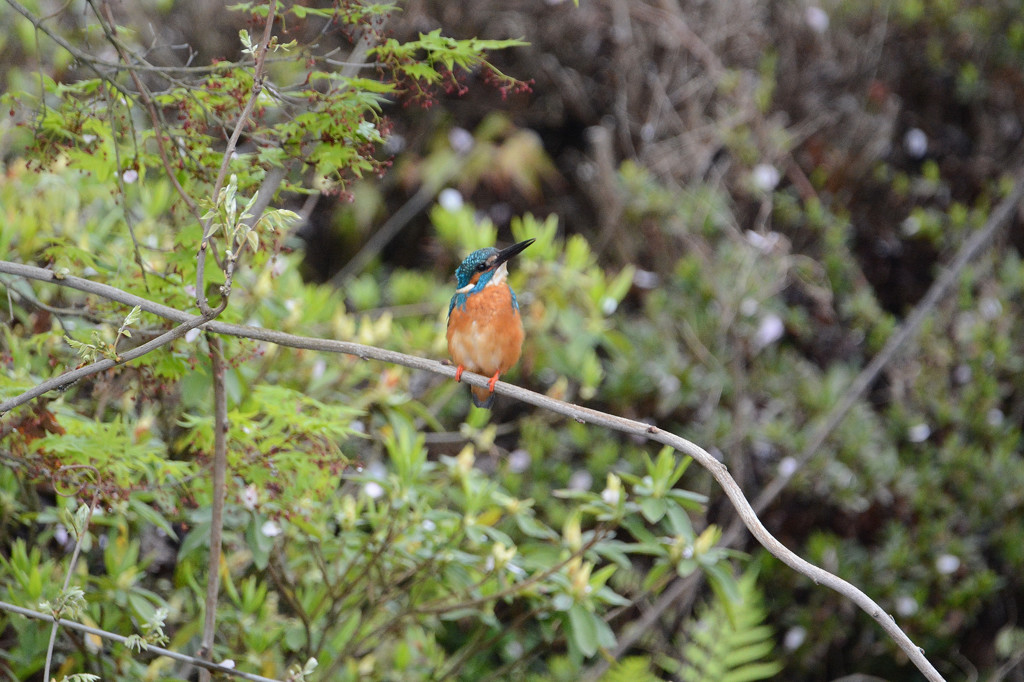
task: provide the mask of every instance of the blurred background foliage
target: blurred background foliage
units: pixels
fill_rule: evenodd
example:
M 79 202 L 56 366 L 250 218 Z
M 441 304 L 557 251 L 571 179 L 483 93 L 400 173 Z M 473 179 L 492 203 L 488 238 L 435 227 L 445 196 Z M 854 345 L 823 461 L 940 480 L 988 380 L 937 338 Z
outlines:
M 496 71 L 529 82 L 529 93 L 470 68 L 427 97 L 381 94 L 368 105 L 384 133 L 363 177 L 316 198 L 284 190 L 278 201 L 308 218 L 292 231 L 265 235 L 263 248 L 243 262 L 224 320 L 442 358 L 444 317 L 456 264 L 472 248 L 536 237 L 511 272 L 528 332 L 522 360 L 509 380 L 556 397 L 657 424 L 715 452 L 751 498 L 780 474 L 794 477 L 761 516 L 770 530 L 797 553 L 856 584 L 881 603 L 949 678 L 1024 679 L 1024 549 L 1022 222 L 1018 213 L 930 316 L 921 334 L 872 386 L 808 462 L 796 461 L 814 430 L 1007 190 L 1024 134 L 1024 21 L 1016 2 L 697 2 L 423 2 L 388 13 L 384 36 L 405 44 L 440 27 L 453 38 L 521 39 L 530 44 L 487 53 Z M 709 477 L 644 444 L 498 399 L 492 413 L 471 408 L 465 387 L 403 368 L 228 339 L 231 473 L 217 653 L 273 677 L 316 656 L 321 679 L 579 679 L 584 672 L 612 679 L 830 679 L 855 672 L 891 679 L 918 679 L 875 623 L 741 539 L 727 551 L 717 537 L 735 516 Z M 67 516 L 84 500 L 82 473 L 60 465 L 91 464 L 104 503 L 93 517 L 77 577 L 88 600 L 81 621 L 132 633 L 166 607 L 171 648 L 186 650 L 198 641 L 209 525 L 210 383 L 207 342 L 200 334 L 5 415 L 0 448 L 0 595 L 29 607 L 56 597 L 75 537 Z M 27 163 L 33 111 L 1 120 L 0 254 L 103 281 L 187 310 L 199 232 L 166 180 L 143 163 L 138 182 L 118 185 L 83 153 Z M 64 339 L 112 341 L 128 311 L 107 301 L 3 276 L 7 296 L 0 395 L 8 398 L 81 361 Z M 200 0 L 119 6 L 119 20 L 158 64 L 238 58 L 237 29 L 251 27 L 248 15 Z M 83 78 L 83 67 L 3 4 L 0 80 L 8 93 L 40 93 L 39 70 L 58 84 Z M 68 672 L 87 670 L 115 679 L 174 678 L 168 660 L 98 651 L 96 642 L 67 633 L 60 644 Z M 49 627 L 0 613 L 0 668 L 11 680 L 40 675 Z M 622 651 L 616 645 L 677 576 L 697 575 L 680 598 Z M 86 47 L 99 38 L 83 4 L 57 21 L 61 33 Z M 295 16 L 286 39 L 311 40 L 320 24 Z M 143 312 L 132 342 L 165 330 L 165 323 Z M 349 46 L 350 30 L 323 33 L 324 49 Z M 302 60 L 274 65 L 276 78 L 301 76 Z M 372 240 L 396 216 L 402 216 L 389 240 Z M 139 278 L 136 251 L 158 277 Z M 621 658 L 605 672 L 601 651 Z

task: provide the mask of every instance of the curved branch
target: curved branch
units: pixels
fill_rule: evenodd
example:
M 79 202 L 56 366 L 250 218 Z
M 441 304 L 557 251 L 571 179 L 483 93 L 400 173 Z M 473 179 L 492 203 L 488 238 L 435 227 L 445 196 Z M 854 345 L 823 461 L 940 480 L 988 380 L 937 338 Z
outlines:
M 984 247 L 990 243 L 996 234 L 1010 219 L 1024 199 L 1024 172 L 1018 171 L 1013 188 L 991 212 L 985 224 L 970 236 L 903 323 L 889 338 L 884 346 L 860 372 L 823 420 L 818 422 L 803 449 L 795 458 L 796 466 L 779 474 L 760 491 L 751 506 L 760 515 L 781 493 L 792 478 L 815 454 L 884 369 L 904 351 L 906 346 L 916 337 L 927 317 L 948 294 L 966 266 L 976 258 Z M 625 651 L 650 628 L 694 583 L 691 578 L 675 580 L 620 639 L 617 651 Z M 732 546 L 737 542 L 742 531 L 742 519 L 733 521 L 723 535 L 721 545 Z M 600 661 L 593 668 L 599 673 L 607 669 L 607 663 Z
M 648 424 L 568 403 L 501 381 L 495 384 L 495 392 L 573 419 L 580 423 L 590 423 L 671 446 L 679 452 L 692 458 L 711 473 L 734 506 L 743 522 L 758 542 L 782 562 L 819 584 L 825 585 L 852 601 L 879 624 L 929 681 L 944 680 L 924 654 L 899 627 L 893 618 L 856 586 L 802 559 L 779 541 L 765 528 L 726 466 L 701 447 L 681 437 Z M 186 325 L 203 326 L 207 331 L 309 350 L 339 353 L 403 366 L 454 378 L 456 368 L 446 363 L 357 343 L 299 336 L 272 330 L 207 320 L 201 316 L 193 316 L 108 286 L 73 277 L 57 280 L 52 272 L 39 268 L 0 261 L 0 271 L 55 283 L 109 298 L 182 323 L 176 330 Z M 462 382 L 479 387 L 488 387 L 489 377 L 463 372 Z M 0 404 L 0 414 L 30 399 L 20 396 Z

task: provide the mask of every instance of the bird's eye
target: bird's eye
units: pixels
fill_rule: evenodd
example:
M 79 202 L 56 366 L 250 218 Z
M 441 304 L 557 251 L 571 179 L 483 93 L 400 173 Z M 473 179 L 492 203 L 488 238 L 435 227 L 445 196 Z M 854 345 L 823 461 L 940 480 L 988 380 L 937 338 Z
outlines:
M 476 267 L 476 271 L 481 273 L 487 270 L 488 266 L 486 262 L 482 262 Z

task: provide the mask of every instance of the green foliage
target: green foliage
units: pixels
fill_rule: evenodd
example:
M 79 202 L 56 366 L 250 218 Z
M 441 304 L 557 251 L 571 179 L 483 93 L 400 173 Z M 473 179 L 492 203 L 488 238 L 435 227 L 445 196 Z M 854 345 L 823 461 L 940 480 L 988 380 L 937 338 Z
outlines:
M 814 676 L 844 657 L 850 669 L 892 677 L 896 658 L 876 630 L 854 630 L 836 599 L 762 554 L 753 557 L 769 597 L 763 605 L 752 570 L 735 579 L 737 553 L 721 546 L 722 530 L 702 517 L 724 518 L 711 482 L 670 451 L 500 402 L 493 412 L 472 410 L 462 387 L 405 368 L 227 338 L 228 460 L 224 555 L 214 658 L 289 679 L 575 679 L 618 644 L 624 621 L 676 578 L 699 574 L 711 590 L 707 607 L 642 641 L 648 654 L 616 662 L 604 679 L 656 679 L 651 665 L 681 679 L 763 679 L 780 673 L 766 619 L 811 634 L 812 642 L 787 653 L 787 675 Z M 228 304 L 220 319 L 311 336 L 359 341 L 421 356 L 444 357 L 443 321 L 454 265 L 468 252 L 510 236 L 468 203 L 430 207 L 432 263 L 418 269 L 369 267 L 337 289 L 303 283 L 298 256 L 283 248 L 295 215 L 280 209 L 249 216 L 271 170 L 286 172 L 275 206 L 313 190 L 356 200 L 340 229 L 354 245 L 388 204 L 376 186 L 395 103 L 429 108 L 478 77 L 506 94 L 528 89 L 496 68 L 488 53 L 526 45 L 519 40 L 452 39 L 433 29 L 404 44 L 376 31 L 392 4 L 282 5 L 276 9 L 291 42 L 274 37 L 263 82 L 218 196 L 212 196 L 228 140 L 257 83 L 253 64 L 268 5 L 240 3 L 230 8 L 251 25 L 238 33 L 238 58 L 184 70 L 140 69 L 150 93 L 139 93 L 130 73 L 51 49 L 46 29 L 102 41 L 94 16 L 78 12 L 74 30 L 48 18 L 37 28 L 5 5 L 1 41 L 53 70 L 29 74 L 7 67 L 0 216 L 3 257 L 98 281 L 194 314 L 199 293 Z M 509 378 L 537 391 L 644 419 L 713 447 L 749 493 L 792 465 L 813 431 L 901 321 L 863 272 L 864 217 L 847 209 L 835 183 L 856 160 L 798 145 L 808 133 L 777 115 L 791 53 L 780 47 L 723 67 L 713 88 L 729 117 L 710 126 L 730 165 L 684 185 L 631 160 L 620 167 L 620 255 L 565 229 L 554 216 L 513 218 L 510 238 L 537 240 L 510 272 L 528 330 L 523 358 Z M 769 517 L 799 552 L 864 588 L 934 657 L 953 657 L 964 642 L 988 639 L 998 666 L 1019 662 L 1021 629 L 995 621 L 1022 590 L 1020 347 L 1024 269 L 1014 248 L 984 256 L 963 274 L 954 297 L 937 308 L 919 340 L 852 409 L 815 456 L 799 468 Z M 0 425 L 0 596 L 127 635 L 127 648 L 59 635 L 60 675 L 94 664 L 110 679 L 175 678 L 170 661 L 139 654 L 150 645 L 193 651 L 201 629 L 211 522 L 212 380 L 206 336 L 198 331 L 139 359 L 13 410 Z M 74 366 L 121 354 L 171 328 L 165 319 L 85 293 L 3 276 L 8 316 L 0 342 L 0 398 L 7 399 Z M 913 66 L 939 73 L 967 118 L 978 116 L 994 92 L 1012 92 L 1024 31 L 1010 6 L 910 3 L 884 13 L 898 40 L 921 38 Z M 480 118 L 469 147 L 455 150 L 434 118 L 425 155 L 394 158 L 403 182 L 540 199 L 559 174 L 535 134 L 494 111 Z M 891 239 L 934 250 L 942 261 L 985 221 L 1008 184 L 989 176 L 972 195 L 958 191 L 964 174 L 938 157 L 915 164 L 876 163 L 868 173 L 902 213 Z M 18 680 L 41 675 L 50 626 L 0 613 L 3 671 Z M 322 44 L 364 31 L 379 38 L 363 76 L 343 74 L 333 53 L 305 41 L 309 21 L 322 28 Z M 119 42 L 137 67 L 148 51 L 131 27 L 106 26 Z M 870 3 L 834 7 L 833 23 L 871 20 L 880 8 Z M 752 168 L 787 165 L 779 187 L 757 185 Z M 198 293 L 196 267 L 205 227 L 212 241 Z
M 725 600 L 720 598 L 705 607 L 689 625 L 683 637 L 680 660 L 662 657 L 657 661 L 663 669 L 682 680 L 719 680 L 723 682 L 747 682 L 755 680 L 774 679 L 782 670 L 782 664 L 772 659 L 774 646 L 772 629 L 764 623 L 767 613 L 756 585 L 756 571 L 747 571 L 737 582 L 737 595 Z
M 650 663 L 646 657 L 638 656 L 630 656 L 616 662 L 601 679 L 601 682 L 656 682 L 661 679 L 652 672 Z
M 644 460 L 644 446 L 611 440 L 576 423 L 566 430 L 536 421 L 524 431 L 523 446 L 532 449 L 538 475 L 526 479 L 503 463 L 500 477 L 484 473 L 496 450 L 497 429 L 479 411 L 462 427 L 467 443 L 455 457 L 431 455 L 422 424 L 441 428 L 466 409 L 465 393 L 447 382 L 432 382 L 419 402 L 410 399 L 406 370 L 225 339 L 228 402 L 228 493 L 225 514 L 226 560 L 215 657 L 236 656 L 265 673 L 327 679 L 474 677 L 498 664 L 518 675 L 544 667 L 560 648 L 575 671 L 616 643 L 607 615 L 645 590 L 661 590 L 671 576 L 701 570 L 718 585 L 728 578 L 730 554 L 715 548 L 716 529 L 696 533 L 687 514 L 700 512 L 705 497 L 680 489 L 686 469 L 668 450 Z M 113 513 L 97 514 L 82 537 L 83 559 L 67 596 L 54 592 L 63 571 L 34 545 L 16 544 L 0 575 L 14 602 L 70 604 L 68 595 L 81 595 L 81 620 L 106 629 L 135 634 L 111 656 L 133 676 L 167 674 L 166 662 L 145 663 L 134 654 L 152 644 L 183 650 L 198 633 L 210 523 L 211 490 L 205 470 L 213 449 L 208 348 L 200 333 L 119 369 L 121 381 L 73 386 L 40 408 L 21 407 L 12 413 L 22 438 L 8 443 L 22 455 L 24 481 L 47 477 L 51 467 L 66 467 L 62 489 L 74 497 L 82 482 L 101 484 Z M 352 313 L 336 293 L 300 283 L 293 256 L 271 252 L 272 238 L 253 243 L 238 233 L 240 265 L 225 318 L 306 334 L 352 338 L 417 353 L 443 339 L 438 322 L 449 294 L 448 273 L 402 273 L 377 289 L 375 305 L 413 303 L 416 290 L 435 289 L 437 313 L 411 318 Z M 525 217 L 515 223 L 515 235 L 537 237 L 537 255 L 512 271 L 532 323 L 571 337 L 572 326 L 555 318 L 569 312 L 590 327 L 583 355 L 563 354 L 558 365 L 547 358 L 550 340 L 528 351 L 565 374 L 547 378 L 556 390 L 568 390 L 570 375 L 600 385 L 599 355 L 633 273 L 606 275 L 583 240 L 560 240 L 556 221 Z M 108 353 L 164 327 L 154 316 L 129 312 L 89 296 L 44 287 L 13 290 L 85 315 L 58 314 L 49 326 L 38 325 L 40 310 L 18 305 L 10 353 L 27 359 L 3 391 L 13 396 L 22 384 L 80 360 L 65 342 L 62 324 Z M 98 193 L 83 216 L 82 251 L 54 249 L 71 273 L 94 267 L 94 278 L 139 291 L 138 271 L 126 262 L 85 257 L 127 247 L 123 223 L 91 228 L 107 214 Z M 194 259 L 171 252 L 182 236 L 165 234 L 158 222 L 141 222 L 135 224 L 135 238 L 170 249 L 146 258 L 148 268 L 163 263 L 166 277 L 148 277 L 151 297 L 169 294 L 192 278 L 175 274 Z M 593 451 L 593 472 L 608 480 L 603 491 L 567 489 L 554 498 L 541 487 L 568 484 L 570 456 L 577 451 Z M 15 174 L 9 192 L 44 203 L 63 191 L 54 174 Z M 157 531 L 181 541 L 166 577 L 152 581 L 145 567 L 160 557 L 140 541 Z M 68 518 L 49 512 L 7 521 L 42 538 L 59 538 Z M 17 248 L 27 256 L 50 244 L 63 221 L 29 223 Z M 46 649 L 45 634 L 28 627 L 19 637 L 20 670 L 36 669 Z M 222 227 L 241 226 L 243 200 L 223 195 Z M 619 456 L 646 463 L 641 474 L 605 475 Z M 90 197 L 93 177 L 79 174 L 80 197 Z M 9 480 L 11 493 L 28 494 L 19 477 Z M 29 426 L 50 419 L 52 430 L 37 433 Z M 542 306 L 536 292 L 558 293 Z M 440 404 L 438 415 L 423 408 Z

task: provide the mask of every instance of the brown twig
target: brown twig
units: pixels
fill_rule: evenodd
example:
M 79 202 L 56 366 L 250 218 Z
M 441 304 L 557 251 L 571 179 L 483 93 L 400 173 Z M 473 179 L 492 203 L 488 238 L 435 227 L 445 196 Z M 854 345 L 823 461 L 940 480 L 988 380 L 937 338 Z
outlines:
M 216 335 L 208 334 L 213 379 L 214 407 L 214 448 L 210 546 L 208 561 L 208 575 L 205 608 L 204 627 L 200 647 L 200 657 L 212 657 L 214 641 L 222 548 L 223 515 L 226 492 L 226 473 L 227 469 L 226 436 L 228 428 L 227 401 L 225 383 L 225 365 L 222 339 Z M 200 670 L 200 682 L 210 682 L 210 671 L 204 668 Z

